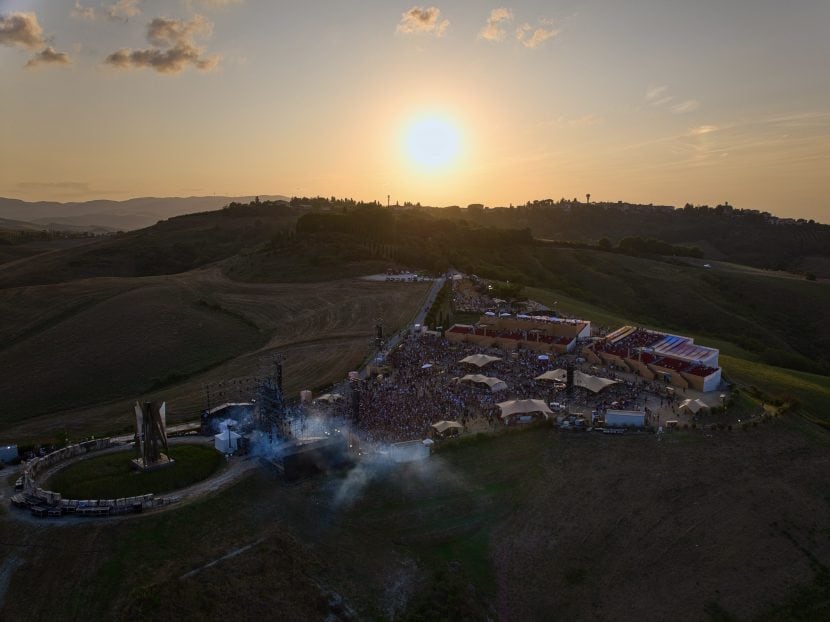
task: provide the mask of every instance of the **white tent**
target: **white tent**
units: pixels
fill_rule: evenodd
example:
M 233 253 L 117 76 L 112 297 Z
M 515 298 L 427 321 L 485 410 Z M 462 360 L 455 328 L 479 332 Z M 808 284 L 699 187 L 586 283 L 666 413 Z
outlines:
M 687 399 L 680 403 L 678 408 L 682 410 L 684 409 L 691 411 L 694 415 L 703 410 L 710 408 L 707 404 L 698 399 Z
M 537 380 L 548 380 L 558 382 L 566 382 L 567 376 L 566 370 L 562 369 L 556 369 L 554 370 L 550 370 L 540 375 L 535 378 Z
M 473 374 L 469 374 L 460 378 L 460 381 L 472 382 L 486 385 L 490 388 L 491 392 L 496 392 L 508 389 L 507 383 L 497 378 L 489 377 L 483 375 Z
M 439 433 L 443 434 L 449 430 L 454 429 L 463 429 L 463 425 L 458 422 L 454 421 L 449 421 L 443 420 L 431 425 L 432 429 L 433 428 Z
M 344 399 L 342 395 L 337 393 L 327 393 L 322 395 L 315 399 L 315 401 L 328 403 L 340 401 L 340 400 Z
M 574 386 L 585 388 L 594 393 L 598 393 L 608 387 L 619 382 L 618 380 L 612 380 L 589 375 L 577 370 L 574 373 Z M 563 383 L 567 381 L 567 371 L 563 369 L 550 370 L 536 377 L 535 380 L 548 380 Z
M 522 400 L 511 400 L 503 402 L 497 404 L 502 411 L 501 418 L 506 418 L 516 414 L 522 414 L 539 412 L 543 414 L 546 418 L 553 413 L 548 406 L 543 400 L 535 399 L 526 399 Z
M 492 362 L 503 360 L 501 358 L 493 356 L 482 354 L 474 354 L 476 355 L 471 355 L 464 358 L 459 361 L 461 363 L 466 363 L 475 365 L 479 367 L 482 367 Z
M 430 363 L 426 363 L 421 366 L 421 369 L 428 369 L 434 366 Z
M 230 430 L 226 430 L 214 436 L 214 445 L 216 450 L 224 454 L 231 453 L 237 450 L 238 446 L 238 439 L 242 436 Z
M 607 379 L 594 376 L 578 371 L 574 371 L 574 385 L 580 387 L 587 389 L 594 393 L 598 393 L 608 387 L 620 382 L 621 381 Z

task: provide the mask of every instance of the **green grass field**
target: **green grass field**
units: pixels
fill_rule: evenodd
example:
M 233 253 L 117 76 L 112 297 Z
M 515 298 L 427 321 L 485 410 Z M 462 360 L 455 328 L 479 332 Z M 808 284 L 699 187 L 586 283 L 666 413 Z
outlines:
M 45 484 L 45 488 L 61 493 L 64 498 L 79 499 L 105 499 L 135 496 L 148 493 L 162 494 L 181 489 L 208 478 L 225 464 L 223 457 L 211 447 L 195 445 L 179 445 L 171 447 L 171 455 L 175 462 L 173 466 L 149 472 L 140 472 L 134 469 L 130 462 L 135 456 L 133 450 L 92 457 L 78 461 L 55 473 Z
M 55 566 L 51 549 L 33 546 L 54 532 L 21 532 L 5 518 L 9 534 L 33 545 L 11 588 L 2 614 L 12 619 L 24 609 L 19 596 L 36 583 L 63 603 L 57 612 L 49 603 L 27 603 L 33 618 L 49 610 L 53 619 L 74 619 L 82 613 L 106 618 L 197 619 L 221 614 L 237 619 L 268 618 L 268 609 L 279 608 L 290 619 L 321 619 L 320 594 L 325 588 L 339 592 L 364 620 L 482 619 L 546 620 L 554 610 L 564 619 L 581 619 L 587 603 L 601 619 L 639 618 L 676 619 L 679 602 L 689 619 L 711 619 L 711 611 L 746 619 L 820 619 L 827 610 L 828 533 L 823 518 L 830 496 L 818 474 L 825 463 L 828 432 L 799 419 L 781 417 L 749 430 L 707 435 L 699 431 L 678 431 L 658 442 L 653 434 L 618 437 L 558 432 L 543 426 L 493 437 L 477 437 L 443 447 L 426 463 L 371 473 L 338 474 L 285 485 L 275 472 L 264 468 L 219 494 L 168 512 L 114 524 L 88 523 L 60 528 L 65 553 Z M 361 482 L 344 504 L 338 493 L 353 482 Z M 802 432 L 810 426 L 821 442 Z

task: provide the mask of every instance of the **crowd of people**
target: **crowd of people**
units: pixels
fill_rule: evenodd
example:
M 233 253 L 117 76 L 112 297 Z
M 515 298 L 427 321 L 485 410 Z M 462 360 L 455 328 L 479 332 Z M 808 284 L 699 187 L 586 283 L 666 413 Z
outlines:
M 435 435 L 431 425 L 441 420 L 456 421 L 467 427 L 474 423 L 477 429 L 504 425 L 497 403 L 512 399 L 539 399 L 556 404 L 555 408 L 583 414 L 587 419 L 593 414 L 601 414 L 608 408 L 644 410 L 647 397 L 669 399 L 665 386 L 658 382 L 646 382 L 640 379 L 623 379 L 597 394 L 577 387 L 568 392 L 563 383 L 534 379 L 546 371 L 574 364 L 576 368 L 592 375 L 618 380 L 617 373 L 611 368 L 593 366 L 574 355 L 540 357 L 537 353 L 523 349 L 508 351 L 489 349 L 465 343 L 452 343 L 439 336 L 427 334 L 409 337 L 387 355 L 387 371 L 359 382 L 360 402 L 357 429 L 360 436 L 366 442 L 388 443 L 427 438 Z M 481 374 L 499 379 L 507 383 L 507 389 L 493 392 L 484 384 L 460 381 L 467 374 Z M 498 356 L 501 360 L 489 363 L 482 368 L 459 361 L 467 356 L 480 353 Z M 343 409 L 353 408 L 353 403 L 342 404 Z

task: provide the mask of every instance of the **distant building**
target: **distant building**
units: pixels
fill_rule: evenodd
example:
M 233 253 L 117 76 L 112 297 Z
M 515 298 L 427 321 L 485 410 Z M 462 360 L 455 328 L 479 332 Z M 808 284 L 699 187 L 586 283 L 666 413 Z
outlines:
M 476 326 L 457 324 L 445 332 L 445 338 L 452 342 L 466 342 L 486 346 L 495 346 L 508 350 L 521 348 L 544 353 L 564 354 L 575 350 L 578 339 L 590 337 L 591 330 L 589 321 L 555 318 L 544 316 L 532 316 L 523 314 L 499 316 L 484 314 Z

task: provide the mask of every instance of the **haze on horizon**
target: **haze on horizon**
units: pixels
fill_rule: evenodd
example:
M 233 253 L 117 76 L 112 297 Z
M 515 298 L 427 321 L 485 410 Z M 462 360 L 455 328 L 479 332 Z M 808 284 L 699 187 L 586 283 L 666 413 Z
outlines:
M 157 196 L 282 194 L 338 196 L 443 205 L 477 202 L 500 205 L 561 196 L 674 205 L 729 202 L 735 206 L 827 222 L 830 209 L 830 76 L 828 72 L 830 3 L 820 0 L 785 3 L 768 0 L 628 2 L 524 0 L 491 5 L 459 0 L 420 4 L 390 1 L 290 3 L 259 0 L 87 0 L 44 1 L 0 0 L 0 67 L 4 86 L 0 106 L 0 195 L 30 200 L 77 200 Z

